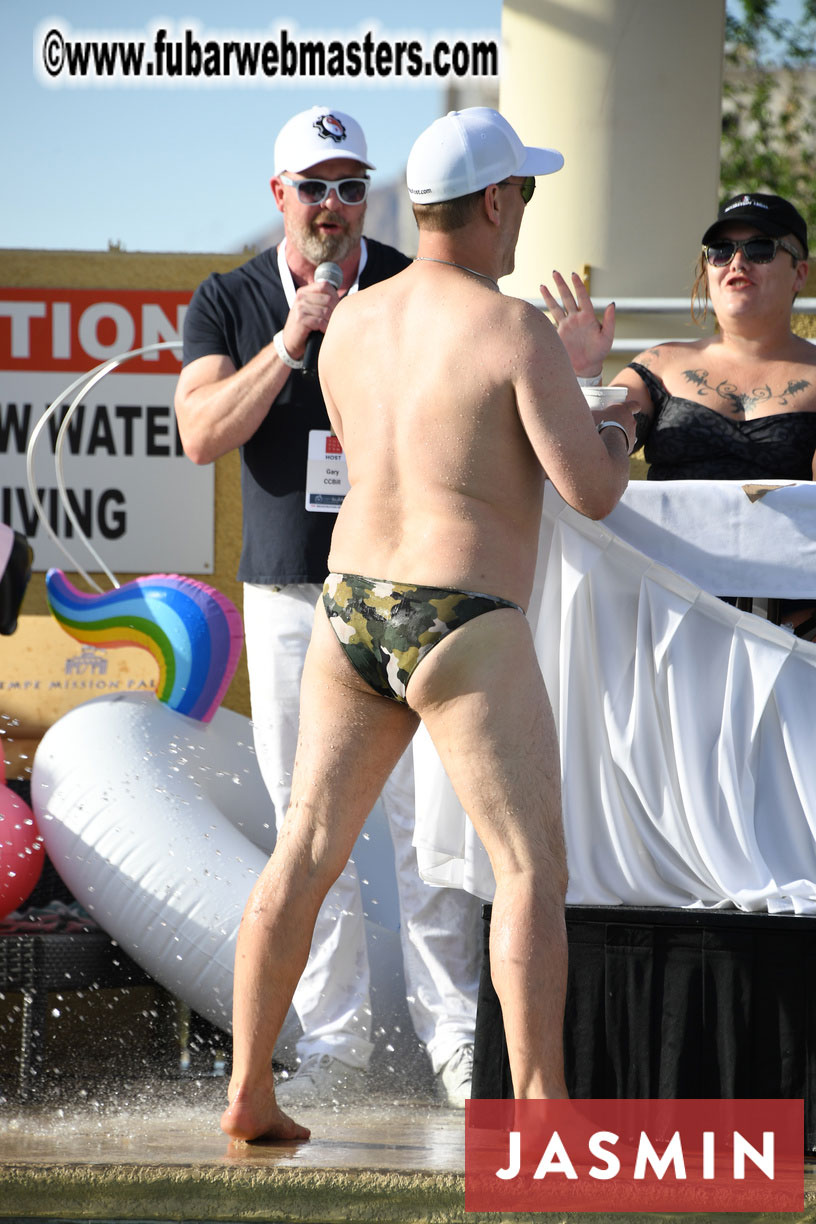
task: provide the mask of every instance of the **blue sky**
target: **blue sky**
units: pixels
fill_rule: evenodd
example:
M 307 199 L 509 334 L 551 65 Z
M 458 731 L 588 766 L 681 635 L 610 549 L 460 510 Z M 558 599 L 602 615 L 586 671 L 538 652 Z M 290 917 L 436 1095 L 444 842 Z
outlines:
M 0 0 L 0 85 L 3 120 L 0 136 L 4 186 L 0 196 L 0 247 L 106 249 L 109 240 L 121 241 L 128 250 L 231 250 L 256 237 L 277 216 L 268 186 L 276 131 L 290 115 L 317 102 L 347 110 L 363 124 L 380 182 L 400 174 L 413 138 L 443 110 L 442 81 L 432 77 L 430 85 L 387 88 L 380 83 L 365 87 L 256 85 L 245 88 L 52 88 L 35 78 L 33 49 L 36 31 L 55 18 L 77 34 L 95 31 L 118 37 L 145 38 L 157 23 L 195 24 L 208 36 L 263 37 L 280 22 L 304 36 L 319 38 L 337 30 L 347 38 L 373 21 L 386 39 L 409 32 L 440 38 L 450 31 L 499 37 L 501 0 L 473 0 L 456 5 L 414 0 L 410 20 L 395 21 L 380 14 L 401 11 L 373 0 L 343 6 L 319 0 L 306 5 L 285 0 L 132 0 L 125 5 L 94 0 Z
M 54 88 L 37 77 L 35 37 L 57 23 L 68 35 L 148 39 L 154 27 L 196 25 L 205 37 L 265 38 L 279 23 L 304 37 L 351 36 L 373 23 L 385 39 L 420 35 L 428 46 L 433 38 L 500 36 L 501 0 L 471 0 L 456 4 L 419 0 L 400 7 L 364 0 L 342 6 L 322 0 L 296 5 L 288 0 L 128 0 L 127 5 L 95 0 L 0 0 L 0 150 L 4 184 L 0 197 L 0 247 L 105 249 L 110 241 L 121 242 L 127 250 L 227 251 L 255 239 L 275 219 L 268 186 L 275 133 L 288 116 L 314 103 L 333 105 L 352 113 L 364 125 L 380 182 L 400 176 L 411 141 L 444 107 L 443 82 L 438 77 L 420 85 L 354 87 L 255 84 L 244 88 L 152 87 Z M 778 12 L 793 16 L 799 11 L 801 0 L 778 0 Z

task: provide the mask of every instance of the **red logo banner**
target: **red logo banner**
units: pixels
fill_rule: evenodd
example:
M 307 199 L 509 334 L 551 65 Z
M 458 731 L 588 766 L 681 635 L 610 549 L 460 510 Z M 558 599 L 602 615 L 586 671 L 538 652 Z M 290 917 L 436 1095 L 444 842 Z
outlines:
M 802 1211 L 804 1203 L 804 1104 L 802 1100 L 756 1099 L 596 1100 L 471 1100 L 466 1103 L 466 1211 L 725 1212 Z

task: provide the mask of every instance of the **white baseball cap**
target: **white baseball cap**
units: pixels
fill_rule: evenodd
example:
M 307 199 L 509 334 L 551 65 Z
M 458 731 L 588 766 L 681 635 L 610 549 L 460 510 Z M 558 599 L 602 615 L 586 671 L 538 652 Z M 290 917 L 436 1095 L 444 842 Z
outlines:
M 280 130 L 274 145 L 274 174 L 278 175 L 286 171 L 298 173 L 318 163 L 331 158 L 353 159 L 371 170 L 375 168 L 367 159 L 367 144 L 361 127 L 351 116 L 338 110 L 323 106 L 316 106 L 291 117 Z
M 436 203 L 461 197 L 503 180 L 512 175 L 524 176 L 549 174 L 559 170 L 565 164 L 562 154 L 552 149 L 525 146 L 507 120 L 496 110 L 486 107 L 473 107 L 458 111 L 452 111 L 429 126 L 416 140 L 409 155 L 406 172 L 409 195 L 414 203 Z

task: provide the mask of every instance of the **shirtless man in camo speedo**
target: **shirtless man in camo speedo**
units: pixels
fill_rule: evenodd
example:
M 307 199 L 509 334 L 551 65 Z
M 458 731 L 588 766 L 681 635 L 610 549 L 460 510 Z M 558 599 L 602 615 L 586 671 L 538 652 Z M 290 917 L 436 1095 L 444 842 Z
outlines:
M 525 147 L 505 119 L 489 108 L 473 108 L 439 119 L 417 139 L 406 172 L 420 234 L 418 259 L 398 276 L 339 302 L 320 353 L 321 380 L 330 419 L 347 455 L 350 487 L 333 535 L 329 577 L 318 605 L 302 684 L 300 730 L 291 806 L 273 855 L 247 903 L 236 952 L 233 1070 L 222 1128 L 234 1138 L 306 1138 L 310 1132 L 282 1112 L 275 1101 L 270 1054 L 309 949 L 312 924 L 324 894 L 344 863 L 385 777 L 424 720 L 459 798 L 488 851 L 496 882 L 491 928 L 491 965 L 504 1017 L 515 1097 L 564 1097 L 562 1033 L 567 957 L 564 908 L 567 873 L 561 817 L 559 757 L 554 723 L 524 611 L 532 589 L 544 481 L 548 477 L 570 505 L 593 519 L 608 515 L 626 487 L 635 420 L 627 403 L 593 419 L 553 327 L 533 306 L 500 293 L 496 280 L 512 270 L 519 228 L 537 176 L 559 170 L 563 158 L 552 150 Z

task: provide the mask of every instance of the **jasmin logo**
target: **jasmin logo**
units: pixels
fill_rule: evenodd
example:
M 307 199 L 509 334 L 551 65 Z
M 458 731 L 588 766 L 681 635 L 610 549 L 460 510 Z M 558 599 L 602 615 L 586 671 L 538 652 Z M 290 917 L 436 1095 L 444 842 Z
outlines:
M 466 1107 L 466 1210 L 482 1212 L 655 1212 L 802 1211 L 804 1200 L 804 1110 L 802 1100 L 686 1100 L 468 1101 Z

